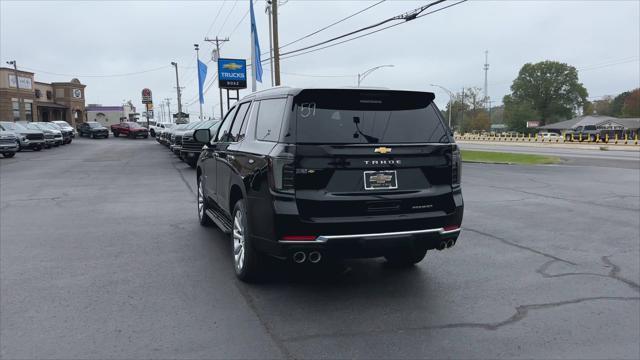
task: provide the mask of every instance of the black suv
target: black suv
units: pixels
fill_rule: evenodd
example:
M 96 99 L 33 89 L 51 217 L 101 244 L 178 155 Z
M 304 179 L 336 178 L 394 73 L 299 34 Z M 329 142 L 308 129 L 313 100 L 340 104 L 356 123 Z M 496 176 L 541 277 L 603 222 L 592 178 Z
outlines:
M 376 257 L 384 256 L 392 265 L 407 266 L 421 261 L 429 249 L 443 249 L 454 245 L 459 235 L 463 212 L 463 202 L 460 183 L 460 153 L 431 93 L 372 89 L 299 89 L 280 87 L 251 94 L 238 102 L 226 115 L 217 131 L 203 129 L 194 131 L 194 138 L 205 144 L 197 164 L 198 212 L 200 223 L 206 225 L 214 223 L 232 237 L 232 253 L 237 276 L 243 280 L 254 280 L 260 273 L 263 257 L 267 255 L 300 263 L 319 263 L 323 258 Z

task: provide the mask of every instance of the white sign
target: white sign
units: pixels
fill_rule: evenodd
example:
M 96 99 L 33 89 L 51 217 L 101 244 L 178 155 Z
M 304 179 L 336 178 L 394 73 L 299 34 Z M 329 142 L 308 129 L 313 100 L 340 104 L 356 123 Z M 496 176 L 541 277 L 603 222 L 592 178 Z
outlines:
M 73 89 L 72 94 L 74 98 L 82 98 L 82 93 L 81 89 Z
M 32 89 L 32 80 L 31 78 L 18 76 L 19 86 L 20 89 Z M 16 86 L 16 78 L 14 74 L 8 74 L 9 78 L 9 87 L 11 87 L 15 88 Z

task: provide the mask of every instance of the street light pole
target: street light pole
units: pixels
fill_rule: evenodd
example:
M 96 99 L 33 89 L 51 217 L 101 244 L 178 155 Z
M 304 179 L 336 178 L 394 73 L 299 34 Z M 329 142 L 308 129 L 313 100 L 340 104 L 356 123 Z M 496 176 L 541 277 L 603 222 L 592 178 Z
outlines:
M 182 121 L 182 111 L 181 96 L 181 92 L 179 84 L 178 70 L 178 66 L 177 62 L 171 62 L 171 65 L 173 65 L 175 69 L 176 81 L 177 96 L 178 106 L 178 114 L 177 121 L 181 123 Z
M 201 82 L 200 75 L 200 69 L 199 62 L 200 64 L 199 57 L 199 44 L 194 44 L 195 49 L 197 54 L 197 65 L 196 69 L 198 73 L 198 90 L 200 93 L 200 80 Z M 204 120 L 203 119 L 202 106 L 202 101 L 200 101 L 200 94 L 198 94 L 199 96 L 199 105 L 200 121 Z
M 374 67 L 365 71 L 362 73 L 358 73 L 357 80 L 357 86 L 360 87 L 362 81 L 369 75 L 376 70 L 386 67 L 394 67 L 394 65 L 383 65 L 375 67 Z
M 434 84 L 430 84 L 430 86 L 438 87 L 446 92 L 447 92 L 450 97 L 449 105 L 448 118 L 449 128 L 451 129 L 452 112 L 453 100 L 454 96 L 453 92 L 446 88 L 440 85 Z

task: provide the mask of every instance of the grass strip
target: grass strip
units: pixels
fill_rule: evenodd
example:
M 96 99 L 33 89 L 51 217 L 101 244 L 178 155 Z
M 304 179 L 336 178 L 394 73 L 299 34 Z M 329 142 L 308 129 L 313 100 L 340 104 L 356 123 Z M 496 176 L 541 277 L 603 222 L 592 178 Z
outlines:
M 561 162 L 560 158 L 555 156 L 551 156 L 517 153 L 495 152 L 486 151 L 462 150 L 462 161 L 467 162 L 492 163 L 501 164 L 531 165 L 548 164 L 555 164 Z

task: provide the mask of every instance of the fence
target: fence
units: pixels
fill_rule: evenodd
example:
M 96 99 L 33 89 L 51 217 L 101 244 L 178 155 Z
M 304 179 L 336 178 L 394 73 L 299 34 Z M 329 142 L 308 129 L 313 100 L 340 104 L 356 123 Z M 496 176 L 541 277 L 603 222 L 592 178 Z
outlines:
M 485 134 L 470 134 L 456 135 L 456 140 L 481 141 L 512 142 L 549 143 L 577 143 L 600 144 L 633 145 L 639 145 L 639 141 L 637 132 L 633 137 L 625 133 L 623 137 L 616 134 L 610 137 L 608 133 L 603 136 L 599 134 L 594 135 L 584 134 L 566 134 L 553 138 L 546 138 L 530 134 L 515 134 L 511 135 Z

